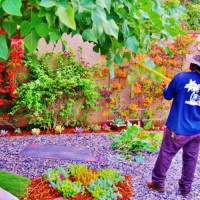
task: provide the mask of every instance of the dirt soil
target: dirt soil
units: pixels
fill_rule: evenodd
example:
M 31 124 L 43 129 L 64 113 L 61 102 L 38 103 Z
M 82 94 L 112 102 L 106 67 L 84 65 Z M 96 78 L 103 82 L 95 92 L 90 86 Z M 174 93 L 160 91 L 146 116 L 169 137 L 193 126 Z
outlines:
M 124 129 L 126 128 L 123 127 L 119 127 L 121 128 L 112 128 L 109 130 L 102 129 L 95 132 L 91 130 L 85 130 L 81 133 L 85 134 L 89 134 L 94 133 L 94 134 L 105 133 L 116 132 L 120 132 Z M 15 134 L 14 129 L 10 129 L 9 131 L 8 129 L 8 135 L 7 133 L 6 137 L 19 136 L 28 136 L 33 135 L 31 131 L 32 130 L 22 129 L 21 128 L 21 133 L 16 133 Z M 62 131 L 61 135 L 62 134 L 76 134 L 75 132 L 75 128 L 67 127 Z M 56 134 L 52 131 L 54 130 L 43 130 L 38 134 L 41 135 L 49 135 Z
M 27 191 L 27 196 L 23 198 L 20 198 L 20 200 L 53 200 L 56 198 L 62 197 L 60 193 L 53 188 L 49 186 L 49 183 L 42 178 L 33 178 L 32 180 L 31 178 L 31 183 L 28 188 Z M 132 180 L 130 175 L 124 175 L 125 178 L 128 183 L 128 184 L 125 182 L 116 184 L 119 191 L 122 195 L 122 198 L 118 197 L 117 200 L 128 200 L 132 197 L 134 196 L 132 189 Z M 93 200 L 93 199 L 87 191 L 83 194 L 78 193 L 75 197 L 71 198 L 65 198 L 62 200 L 66 199 L 67 200 Z

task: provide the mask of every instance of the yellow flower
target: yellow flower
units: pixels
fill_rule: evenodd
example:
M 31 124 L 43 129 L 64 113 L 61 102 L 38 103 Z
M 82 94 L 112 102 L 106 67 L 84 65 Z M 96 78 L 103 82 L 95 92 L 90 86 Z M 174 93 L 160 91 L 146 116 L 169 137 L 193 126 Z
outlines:
M 117 101 L 113 98 L 112 97 L 110 103 L 114 104 L 114 103 Z
M 103 111 L 102 116 L 103 117 L 107 117 L 108 115 L 108 111 Z
M 140 83 L 135 83 L 135 85 L 133 87 L 133 92 L 136 94 L 143 92 L 141 91 L 141 87 Z
M 138 107 L 138 105 L 136 104 L 131 104 L 129 107 L 129 109 L 133 111 L 137 111 Z

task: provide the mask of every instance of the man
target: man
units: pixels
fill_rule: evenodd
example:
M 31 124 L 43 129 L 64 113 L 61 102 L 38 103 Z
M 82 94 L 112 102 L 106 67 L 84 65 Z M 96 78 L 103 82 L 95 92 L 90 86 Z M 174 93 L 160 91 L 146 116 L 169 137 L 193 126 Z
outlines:
M 168 87 L 163 90 L 163 94 L 165 99 L 169 100 L 173 99 L 172 105 L 170 111 L 168 118 L 166 122 L 166 127 L 159 154 L 152 173 L 152 182 L 147 183 L 148 187 L 159 192 L 165 192 L 165 182 L 167 170 L 169 169 L 172 160 L 176 153 L 182 148 L 183 151 L 182 175 L 179 181 L 179 188 L 182 195 L 186 196 L 190 193 L 195 171 L 196 165 L 198 158 L 199 149 L 200 143 L 200 53 L 195 55 L 188 55 L 187 58 L 191 63 L 190 66 L 191 72 L 181 72 L 174 76 Z

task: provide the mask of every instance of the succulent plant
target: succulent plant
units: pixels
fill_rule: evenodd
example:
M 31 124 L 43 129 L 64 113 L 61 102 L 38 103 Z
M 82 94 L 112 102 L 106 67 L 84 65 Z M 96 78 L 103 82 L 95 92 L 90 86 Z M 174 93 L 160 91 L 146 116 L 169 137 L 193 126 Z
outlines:
M 1 130 L 0 132 L 0 136 L 6 136 L 8 133 L 9 132 L 5 130 Z
M 14 132 L 17 133 L 21 133 L 21 129 L 19 128 L 17 128 L 17 130 L 16 128 Z
M 40 129 L 38 128 L 33 128 L 31 132 L 33 133 L 31 134 L 38 135 L 39 135 L 40 131 Z
M 74 131 L 76 134 L 80 134 L 85 130 L 81 127 L 76 126 L 74 130 Z
M 55 134 L 61 134 L 64 129 L 65 128 L 61 125 L 57 125 L 54 130 Z

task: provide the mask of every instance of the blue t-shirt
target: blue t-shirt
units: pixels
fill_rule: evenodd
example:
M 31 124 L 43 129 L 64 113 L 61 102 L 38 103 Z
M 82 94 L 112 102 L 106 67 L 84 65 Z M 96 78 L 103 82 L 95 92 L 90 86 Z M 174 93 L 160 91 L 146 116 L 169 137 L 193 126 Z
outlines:
M 166 122 L 166 126 L 172 130 L 174 132 L 181 135 L 194 135 L 200 133 L 200 75 L 196 72 L 181 72 L 174 76 L 174 77 L 168 86 L 168 87 L 163 90 L 163 94 L 165 99 L 169 100 L 173 99 L 172 105 L 170 111 L 168 118 Z

